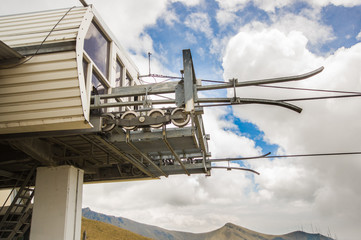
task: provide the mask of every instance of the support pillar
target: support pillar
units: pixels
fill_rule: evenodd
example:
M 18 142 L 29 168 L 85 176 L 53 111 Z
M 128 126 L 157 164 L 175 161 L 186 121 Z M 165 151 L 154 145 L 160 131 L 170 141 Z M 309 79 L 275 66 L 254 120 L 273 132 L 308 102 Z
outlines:
M 33 212 L 30 235 L 30 240 L 79 240 L 81 236 L 81 217 L 83 176 L 84 174 L 83 170 L 70 166 L 60 166 L 58 167 L 39 167 L 37 171 Z

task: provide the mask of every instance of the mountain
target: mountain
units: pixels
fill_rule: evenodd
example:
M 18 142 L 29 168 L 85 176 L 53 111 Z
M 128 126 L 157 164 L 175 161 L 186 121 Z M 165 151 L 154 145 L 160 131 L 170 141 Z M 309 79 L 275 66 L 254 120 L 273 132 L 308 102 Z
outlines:
M 229 240 L 334 240 L 320 234 L 312 234 L 300 231 L 297 231 L 282 235 L 271 235 L 259 233 L 236 225 L 231 223 L 227 223 L 222 227 L 213 231 L 205 233 L 197 233 L 199 234 L 177 231 L 173 231 L 150 225 L 140 223 L 121 217 L 110 216 L 92 211 L 88 208 L 83 209 L 83 217 L 111 224 L 146 237 L 157 240 Z
M 137 234 L 132 232 L 115 226 L 111 224 L 85 218 L 83 218 L 82 221 L 82 229 L 81 227 L 82 234 L 85 230 L 86 232 L 87 239 L 96 240 L 130 240 L 128 239 L 137 240 L 150 240 L 152 239 Z

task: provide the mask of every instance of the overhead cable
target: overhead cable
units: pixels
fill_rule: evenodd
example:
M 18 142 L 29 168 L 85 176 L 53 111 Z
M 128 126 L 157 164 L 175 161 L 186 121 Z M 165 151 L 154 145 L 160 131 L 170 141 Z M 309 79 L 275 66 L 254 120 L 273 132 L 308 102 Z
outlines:
M 259 85 L 255 85 L 260 87 L 275 88 L 282 89 L 297 90 L 308 91 L 323 92 L 336 93 L 353 94 L 361 94 L 361 92 L 344 91 L 334 90 L 316 89 L 305 88 L 287 87 L 283 86 L 265 85 L 261 84 Z
M 266 158 L 271 158 L 269 159 L 276 158 L 285 158 L 304 157 L 313 157 L 328 156 L 332 156 L 351 155 L 361 155 L 361 152 L 357 151 L 358 152 L 345 152 L 327 153 L 323 153 L 303 154 L 299 154 L 279 155 L 270 155 L 270 153 L 268 153 L 264 155 L 252 157 L 228 158 L 210 159 L 206 162 L 210 162 L 233 161 L 241 161 L 257 159 Z

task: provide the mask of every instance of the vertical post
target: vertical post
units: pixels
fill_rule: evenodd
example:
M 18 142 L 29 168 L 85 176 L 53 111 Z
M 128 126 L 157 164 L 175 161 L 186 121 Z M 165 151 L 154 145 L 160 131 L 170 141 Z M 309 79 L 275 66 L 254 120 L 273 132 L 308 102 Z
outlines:
M 189 49 L 185 49 L 184 51 L 183 49 L 183 57 L 184 77 L 184 87 L 185 107 L 185 111 L 191 113 L 189 112 L 194 112 L 194 107 L 195 95 L 194 91 L 195 91 L 194 87 L 196 80 L 196 78 L 194 72 L 192 58 L 191 53 Z
M 79 240 L 81 237 L 81 212 L 82 200 L 83 170 L 70 166 L 60 166 L 58 167 L 41 167 L 37 169 L 37 174 L 35 187 L 36 191 L 35 195 L 33 213 L 30 235 L 30 240 L 46 240 L 50 239 L 55 240 Z

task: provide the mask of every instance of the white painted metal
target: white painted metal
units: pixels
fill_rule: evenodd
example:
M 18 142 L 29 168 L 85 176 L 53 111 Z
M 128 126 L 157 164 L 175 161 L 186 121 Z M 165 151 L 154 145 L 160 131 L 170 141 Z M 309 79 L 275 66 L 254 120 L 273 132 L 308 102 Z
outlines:
M 88 73 L 85 75 L 83 71 L 83 67 L 84 49 L 84 41 L 86 34 L 94 16 L 91 10 L 91 7 L 89 7 L 84 14 L 82 21 L 78 30 L 76 42 L 76 59 L 78 72 L 79 86 L 81 97 L 83 115 L 87 121 L 89 121 L 90 109 L 90 93 L 91 89 L 90 84 L 91 86 L 92 65 L 91 61 L 88 56 L 87 60 L 90 62 L 88 68 Z M 88 79 L 84 79 L 87 75 Z
M 93 126 L 89 123 L 90 107 L 91 77 L 92 71 L 96 71 L 101 78 L 108 87 L 115 87 L 115 78 L 114 69 L 118 58 L 124 66 L 124 79 L 127 72 L 138 85 L 138 69 L 122 47 L 118 43 L 115 38 L 94 8 L 89 6 L 14 15 L 0 17 L 0 38 L 6 45 L 16 49 L 32 46 L 36 50 L 55 25 L 58 24 L 51 33 L 43 44 L 51 46 L 74 41 L 75 50 L 65 50 L 56 52 L 40 53 L 34 56 L 27 56 L 25 63 L 14 66 L 8 65 L 0 66 L 0 134 L 79 129 L 91 128 Z M 84 51 L 84 40 L 89 27 L 92 21 L 96 23 L 108 38 L 111 44 L 109 71 L 109 77 L 103 76 L 93 62 Z M 83 71 L 83 58 L 87 59 L 89 63 L 86 75 Z M 64 15 L 65 17 L 59 22 Z
M 84 124 L 85 119 L 83 115 L 77 70 L 76 58 L 74 50 L 66 52 L 43 54 L 35 56 L 29 61 L 15 68 L 5 69 L 0 69 L 0 133 L 30 132 L 69 129 L 89 128 L 89 124 Z
M 35 187 L 36 191 L 35 195 L 33 212 L 30 237 L 31 240 L 79 240 L 81 233 L 81 206 L 82 202 L 83 170 L 70 166 L 61 166 L 57 167 L 41 167 L 37 169 L 36 183 Z
M 63 10 L 50 11 L 35 13 L 22 14 L 9 16 L 0 17 L 0 39 L 11 47 L 35 46 L 40 44 L 55 25 L 60 19 L 69 9 L 61 9 Z M 57 26 L 47 40 L 45 44 L 69 41 L 75 41 L 78 30 L 83 18 L 86 8 L 80 7 L 71 10 Z

